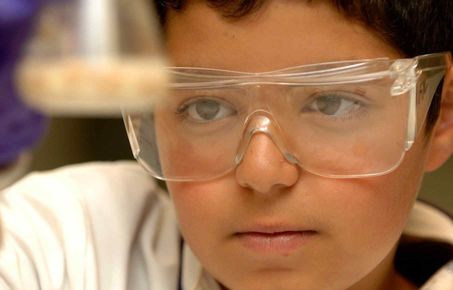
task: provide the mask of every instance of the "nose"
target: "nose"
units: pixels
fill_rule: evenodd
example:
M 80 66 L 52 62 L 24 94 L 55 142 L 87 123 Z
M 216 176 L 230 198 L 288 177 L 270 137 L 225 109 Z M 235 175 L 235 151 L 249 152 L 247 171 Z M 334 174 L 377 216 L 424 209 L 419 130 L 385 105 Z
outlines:
M 279 188 L 289 187 L 295 184 L 299 177 L 299 169 L 296 164 L 290 162 L 282 154 L 279 149 L 270 136 L 260 131 L 252 136 L 244 153 L 241 160 L 236 169 L 236 180 L 240 186 L 250 188 L 255 192 L 264 193 L 270 193 Z

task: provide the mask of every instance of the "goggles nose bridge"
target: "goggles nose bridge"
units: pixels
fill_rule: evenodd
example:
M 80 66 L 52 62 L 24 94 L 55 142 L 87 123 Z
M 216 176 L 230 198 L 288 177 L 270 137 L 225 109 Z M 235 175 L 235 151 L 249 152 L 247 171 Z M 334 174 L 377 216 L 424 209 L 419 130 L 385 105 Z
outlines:
M 261 109 L 253 112 L 248 115 L 245 120 L 244 124 L 244 128 L 241 141 L 238 147 L 235 159 L 235 164 L 237 165 L 241 163 L 246 153 L 249 144 L 255 134 L 261 133 L 267 135 L 277 147 L 287 161 L 292 164 L 298 164 L 299 162 L 295 156 L 288 150 L 283 140 L 281 130 L 270 112 Z

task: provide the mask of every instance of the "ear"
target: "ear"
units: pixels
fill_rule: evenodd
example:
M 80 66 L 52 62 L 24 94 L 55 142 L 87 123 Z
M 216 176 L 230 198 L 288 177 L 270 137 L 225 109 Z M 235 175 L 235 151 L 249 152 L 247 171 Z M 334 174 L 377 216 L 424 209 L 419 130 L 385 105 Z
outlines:
M 431 140 L 431 145 L 428 153 L 428 157 L 425 166 L 425 171 L 433 171 L 440 167 L 443 163 L 447 161 L 453 153 L 453 61 L 451 55 L 448 56 L 448 66 L 444 81 L 442 93 L 441 108 L 440 115 L 436 125 L 433 130 Z

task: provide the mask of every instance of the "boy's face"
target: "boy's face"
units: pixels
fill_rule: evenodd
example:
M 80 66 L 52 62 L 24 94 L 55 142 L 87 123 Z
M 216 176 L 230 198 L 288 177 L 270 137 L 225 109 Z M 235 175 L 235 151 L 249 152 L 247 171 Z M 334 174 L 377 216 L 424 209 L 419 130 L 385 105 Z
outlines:
M 424 136 L 420 136 L 396 171 L 382 177 L 355 179 L 331 179 L 313 175 L 286 161 L 270 138 L 263 134 L 256 134 L 248 146 L 244 160 L 234 171 L 212 181 L 168 183 L 177 212 L 183 236 L 207 271 L 226 287 L 232 289 L 286 289 L 372 289 L 389 274 L 395 245 L 400 236 L 416 196 L 424 170 L 429 143 L 425 144 Z M 170 11 L 166 28 L 167 46 L 174 65 L 217 68 L 244 71 L 268 71 L 286 67 L 337 60 L 385 57 L 396 58 L 402 57 L 397 50 L 387 44 L 364 26 L 347 20 L 322 0 L 309 5 L 302 1 L 272 1 L 257 13 L 238 20 L 228 20 L 202 2 L 196 2 L 188 5 L 182 12 Z M 382 289 L 392 289 L 381 283 Z

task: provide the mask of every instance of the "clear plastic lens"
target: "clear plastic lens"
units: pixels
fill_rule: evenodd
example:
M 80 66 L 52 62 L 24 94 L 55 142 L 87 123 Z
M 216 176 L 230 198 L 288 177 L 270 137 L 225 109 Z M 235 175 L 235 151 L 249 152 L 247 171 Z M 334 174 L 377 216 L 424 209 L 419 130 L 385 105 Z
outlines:
M 311 65 L 311 71 L 301 67 L 299 72 L 290 68 L 291 74 L 281 70 L 276 73 L 250 74 L 234 72 L 222 72 L 229 75 L 221 79 L 219 70 L 210 75 L 203 69 L 196 80 L 193 68 L 190 74 L 184 76 L 185 80 L 175 84 L 168 97 L 154 104 L 153 113 L 133 114 L 125 113 L 125 118 L 132 144 L 136 144 L 135 155 L 156 177 L 168 180 L 204 180 L 214 178 L 234 169 L 242 160 L 251 139 L 257 134 L 266 134 L 275 144 L 287 160 L 312 173 L 327 177 L 344 178 L 382 175 L 396 168 L 413 141 L 414 133 L 426 114 L 434 92 L 443 74 L 441 65 L 434 69 L 417 66 L 417 59 L 404 61 L 405 66 L 392 67 L 393 62 L 387 61 L 387 70 L 382 70 L 382 60 L 377 60 L 380 66 L 369 61 L 362 65 L 355 63 L 352 69 L 357 74 L 356 81 L 352 81 L 354 73 L 335 64 L 330 72 L 323 63 L 321 72 Z M 404 79 L 414 81 L 397 94 L 393 90 L 396 83 Z M 367 76 L 365 69 L 368 65 L 370 70 Z M 417 74 L 417 79 L 409 77 Z M 192 82 L 187 82 L 188 78 L 192 78 Z

